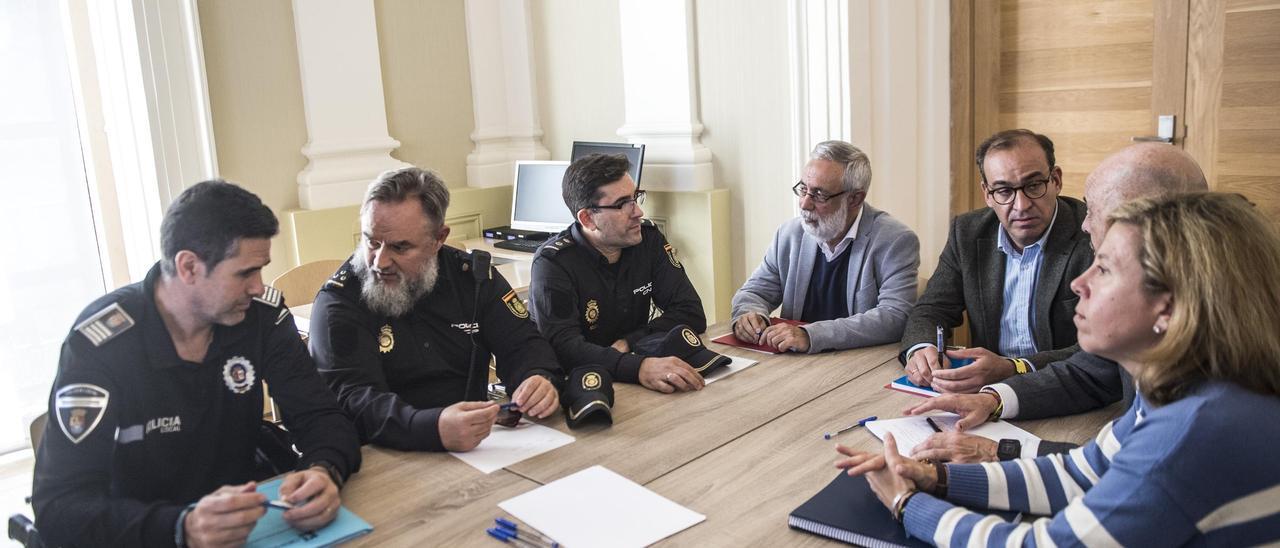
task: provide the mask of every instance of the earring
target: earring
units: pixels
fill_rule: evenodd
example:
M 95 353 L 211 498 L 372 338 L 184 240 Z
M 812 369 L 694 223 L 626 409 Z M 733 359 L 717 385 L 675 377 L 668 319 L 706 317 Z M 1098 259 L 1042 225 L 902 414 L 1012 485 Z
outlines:
M 1154 324 L 1153 328 L 1153 332 L 1158 335 L 1159 335 L 1163 334 L 1164 330 L 1159 326 Z

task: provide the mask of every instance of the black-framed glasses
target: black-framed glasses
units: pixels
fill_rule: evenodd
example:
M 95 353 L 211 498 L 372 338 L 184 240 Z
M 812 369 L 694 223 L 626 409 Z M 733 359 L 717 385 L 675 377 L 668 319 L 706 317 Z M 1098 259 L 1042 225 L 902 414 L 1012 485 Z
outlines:
M 1003 205 L 1007 205 L 1013 202 L 1018 191 L 1022 191 L 1027 198 L 1032 200 L 1040 198 L 1046 194 L 1048 186 L 1052 181 L 1052 177 L 1041 180 L 1033 181 L 1017 187 L 1001 187 L 987 190 L 987 194 L 998 204 Z
M 810 191 L 807 186 L 802 181 L 797 183 L 792 188 L 793 193 L 799 198 L 803 199 L 807 194 L 815 203 L 823 204 L 832 199 L 847 193 L 847 190 L 832 194 L 827 194 L 820 190 Z
M 590 206 L 590 209 L 598 209 L 634 211 L 635 208 L 644 203 L 646 194 L 645 190 L 637 190 L 631 198 L 626 198 L 619 202 L 612 205 L 596 205 Z

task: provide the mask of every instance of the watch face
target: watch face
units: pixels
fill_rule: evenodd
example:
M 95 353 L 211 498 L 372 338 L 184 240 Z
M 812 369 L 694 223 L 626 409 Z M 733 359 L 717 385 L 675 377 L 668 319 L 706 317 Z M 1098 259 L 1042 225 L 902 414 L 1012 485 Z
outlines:
M 1020 441 L 1011 439 L 1003 439 L 999 441 L 997 449 L 997 455 L 1000 460 L 1009 460 L 1021 457 L 1021 445 Z

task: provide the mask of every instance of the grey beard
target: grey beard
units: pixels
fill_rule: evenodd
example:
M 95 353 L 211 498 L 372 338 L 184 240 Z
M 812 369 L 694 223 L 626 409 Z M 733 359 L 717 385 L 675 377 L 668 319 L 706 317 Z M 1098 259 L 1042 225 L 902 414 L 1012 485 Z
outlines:
M 402 286 L 398 288 L 391 288 L 378 281 L 368 266 L 365 254 L 357 250 L 353 264 L 354 270 L 361 280 L 362 288 L 362 299 L 370 310 L 376 314 L 388 317 L 399 317 L 408 314 L 420 298 L 432 291 L 438 279 L 438 260 L 436 255 L 432 255 L 428 258 L 420 275 L 414 278 L 404 278 Z
M 841 231 L 845 229 L 845 225 L 849 212 L 848 208 L 841 207 L 838 212 L 826 217 L 825 217 L 805 211 L 801 210 L 802 220 L 813 218 L 817 220 L 817 226 L 813 226 L 806 222 L 802 222 L 802 227 L 805 233 L 821 242 L 827 242 L 840 236 Z

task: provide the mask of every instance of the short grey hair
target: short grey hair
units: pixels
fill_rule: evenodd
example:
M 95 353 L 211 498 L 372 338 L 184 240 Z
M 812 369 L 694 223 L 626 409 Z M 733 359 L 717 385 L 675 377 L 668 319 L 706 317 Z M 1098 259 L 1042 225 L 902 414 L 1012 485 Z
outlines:
M 390 203 L 398 203 L 411 198 L 417 198 L 428 220 L 433 226 L 433 230 L 439 229 L 444 223 L 445 216 L 450 200 L 450 194 L 442 179 L 435 172 L 415 167 L 409 167 L 396 170 L 386 171 L 377 177 L 368 187 L 361 208 L 361 215 L 365 214 L 371 202 Z
M 810 159 L 819 159 L 833 162 L 844 166 L 842 181 L 843 191 L 850 192 L 869 192 L 872 176 L 872 172 L 868 155 L 848 142 L 836 140 L 829 140 L 818 143 L 811 152 Z

